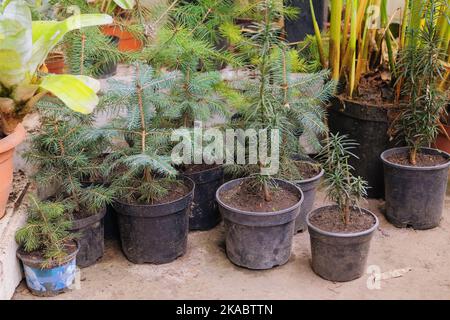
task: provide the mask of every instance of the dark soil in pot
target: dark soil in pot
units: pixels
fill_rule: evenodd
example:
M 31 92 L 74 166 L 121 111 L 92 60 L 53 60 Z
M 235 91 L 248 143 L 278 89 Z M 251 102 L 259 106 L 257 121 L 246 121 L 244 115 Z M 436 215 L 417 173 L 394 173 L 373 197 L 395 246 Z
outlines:
M 215 199 L 215 194 L 217 190 L 223 183 L 224 178 L 223 167 L 220 165 L 214 165 L 201 164 L 197 165 L 187 165 L 182 168 L 183 175 L 186 176 L 194 181 L 196 190 L 192 204 L 189 219 L 189 230 L 208 230 L 216 226 L 221 221 L 221 217 Z
M 61 293 L 66 292 L 71 290 L 71 285 L 75 282 L 76 268 L 76 258 L 79 248 L 78 244 L 72 241 L 66 245 L 65 249 L 67 256 L 60 261 L 53 264 L 44 266 L 45 260 L 42 253 L 38 251 L 28 253 L 19 248 L 17 251 L 17 257 L 22 261 L 26 280 L 27 286 L 33 295 L 44 297 L 48 297 L 55 296 Z
M 79 217 L 75 216 L 71 226 L 70 231 L 78 234 L 77 240 L 80 247 L 77 256 L 77 265 L 81 268 L 90 266 L 96 263 L 96 261 L 102 257 L 104 253 L 104 217 L 106 213 L 106 207 L 98 213 L 87 217 L 83 216 Z
M 303 193 L 296 185 L 283 180 L 274 179 L 278 187 L 272 191 L 273 200 L 269 202 L 265 201 L 261 193 L 254 190 L 250 182 L 252 178 L 243 178 L 230 181 L 222 185 L 216 192 L 216 198 L 224 221 L 226 250 L 228 258 L 236 265 L 252 269 L 268 269 L 286 263 L 291 255 L 292 242 L 296 217 L 298 216 L 303 199 Z
M 311 244 L 312 268 L 316 274 L 327 280 L 341 282 L 353 280 L 361 277 L 364 273 L 370 246 L 370 241 L 374 232 L 377 228 L 379 223 L 377 217 L 368 210 L 353 208 L 350 217 L 350 222 L 346 227 L 336 205 L 320 207 L 310 212 L 307 217 L 308 230 L 310 235 Z
M 381 156 L 384 166 L 384 174 L 386 194 L 385 214 L 388 221 L 397 227 L 411 227 L 415 229 L 429 229 L 438 226 L 442 215 L 447 184 L 449 165 L 450 167 L 450 155 L 437 149 L 423 148 L 417 156 L 417 165 L 413 166 L 409 163 L 408 156 L 408 147 L 385 150 Z
M 324 173 L 323 169 L 316 165 L 311 165 L 304 161 L 298 163 L 299 172 L 303 178 L 302 180 L 298 180 L 292 181 L 303 191 L 304 199 L 301 208 L 300 213 L 296 219 L 295 224 L 295 233 L 302 232 L 307 229 L 306 218 L 307 214 L 312 210 L 314 203 L 317 188 Z
M 117 214 L 121 242 L 123 251 L 128 260 L 136 264 L 148 263 L 161 264 L 170 262 L 183 255 L 186 251 L 189 226 L 188 222 L 189 218 L 189 212 L 194 192 L 194 182 L 185 176 L 184 182 L 178 190 L 172 190 L 168 197 L 154 204 L 127 203 L 119 201 L 115 201 L 114 208 Z
M 355 140 L 359 145 L 355 147 L 352 151 L 358 158 L 351 157 L 350 163 L 354 168 L 354 174 L 361 177 L 368 182 L 370 187 L 367 192 L 369 198 L 382 198 L 384 194 L 383 166 L 378 156 L 385 150 L 396 145 L 398 141 L 391 141 L 388 132 L 390 125 L 390 121 L 395 115 L 396 109 L 390 101 L 393 97 L 391 88 L 382 80 L 380 75 L 368 75 L 362 78 L 361 83 L 358 88 L 359 92 L 359 96 L 352 100 L 348 99 L 343 95 L 333 98 L 329 107 L 328 123 L 331 132 L 346 135 L 351 139 Z

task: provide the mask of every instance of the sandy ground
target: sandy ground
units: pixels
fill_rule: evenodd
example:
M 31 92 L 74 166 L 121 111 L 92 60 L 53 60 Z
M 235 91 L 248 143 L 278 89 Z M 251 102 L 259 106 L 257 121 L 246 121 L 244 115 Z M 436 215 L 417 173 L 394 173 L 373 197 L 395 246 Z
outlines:
M 411 229 L 398 229 L 388 223 L 380 211 L 381 201 L 370 200 L 366 206 L 380 217 L 380 228 L 374 233 L 368 264 L 372 270 L 380 270 L 382 274 L 378 289 L 374 288 L 368 273 L 361 278 L 347 283 L 335 283 L 324 280 L 314 274 L 310 267 L 310 249 L 308 232 L 295 235 L 291 259 L 284 265 L 267 271 L 253 271 L 235 266 L 227 258 L 223 248 L 223 226 L 221 225 L 210 231 L 190 233 L 186 255 L 167 265 L 135 265 L 127 261 L 121 252 L 119 244 L 114 241 L 107 241 L 105 255 L 97 264 L 81 271 L 81 280 L 77 289 L 58 296 L 54 299 L 450 299 L 450 197 L 447 197 L 444 216 L 440 226 L 432 230 L 422 231 L 415 231 Z M 17 289 L 13 299 L 37 299 L 28 292 L 23 282 Z M 323 205 L 323 193 L 319 193 L 316 206 Z

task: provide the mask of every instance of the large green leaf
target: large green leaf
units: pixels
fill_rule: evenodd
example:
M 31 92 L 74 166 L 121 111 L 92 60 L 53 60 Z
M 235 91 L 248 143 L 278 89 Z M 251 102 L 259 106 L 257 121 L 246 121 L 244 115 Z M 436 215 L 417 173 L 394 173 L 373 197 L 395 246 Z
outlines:
M 40 87 L 52 93 L 67 105 L 71 110 L 85 114 L 91 113 L 98 103 L 99 99 L 96 94 L 100 87 L 100 85 L 98 81 L 92 78 L 86 76 L 64 75 L 53 75 L 46 75 L 40 85 Z
M 0 81 L 5 87 L 10 87 L 19 83 L 26 79 L 27 75 L 27 63 L 31 57 L 32 52 L 31 14 L 27 5 L 21 0 L 10 2 L 4 9 L 3 13 L 0 14 Z
M 120 8 L 124 9 L 129 10 L 133 8 L 135 4 L 135 0 L 114 0 L 114 3 L 120 7 Z

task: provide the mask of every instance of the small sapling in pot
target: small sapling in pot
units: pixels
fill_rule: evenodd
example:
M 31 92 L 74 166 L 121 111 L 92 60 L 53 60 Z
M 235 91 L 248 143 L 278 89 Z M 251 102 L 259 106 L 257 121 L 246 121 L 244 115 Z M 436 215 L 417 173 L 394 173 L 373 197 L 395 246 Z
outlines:
M 26 281 L 28 287 L 33 294 L 40 296 L 54 296 L 60 293 L 70 290 L 70 286 L 74 284 L 76 272 L 76 256 L 79 249 L 78 243 L 74 240 L 74 234 L 70 232 L 71 222 L 66 215 L 66 207 L 62 202 L 41 201 L 30 195 L 27 221 L 25 225 L 16 232 L 16 241 L 19 245 L 17 252 L 17 256 L 23 263 Z
M 372 212 L 359 207 L 359 203 L 366 194 L 367 183 L 360 177 L 352 176 L 352 168 L 349 164 L 350 157 L 354 156 L 350 150 L 355 147 L 355 143 L 343 136 L 330 134 L 321 155 L 324 159 L 324 182 L 327 186 L 326 190 L 327 198 L 336 204 L 318 208 L 308 214 L 307 221 L 311 242 L 312 266 L 314 272 L 323 278 L 333 281 L 349 281 L 361 277 L 364 271 L 368 255 L 371 238 L 379 223 L 377 218 Z

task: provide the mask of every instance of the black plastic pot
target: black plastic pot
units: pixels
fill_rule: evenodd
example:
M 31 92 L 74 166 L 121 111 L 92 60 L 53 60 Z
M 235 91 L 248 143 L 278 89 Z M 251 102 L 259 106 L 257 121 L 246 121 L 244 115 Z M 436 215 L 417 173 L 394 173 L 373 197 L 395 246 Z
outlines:
M 388 149 L 380 155 L 384 165 L 385 191 L 385 197 L 386 201 L 385 208 L 385 213 L 387 220 L 397 227 L 411 227 L 415 229 L 429 229 L 438 226 L 442 215 L 445 195 L 447 186 L 448 172 L 450 164 L 450 155 L 440 150 L 428 148 L 424 148 L 420 151 L 428 154 L 441 155 L 449 160 L 447 163 L 430 167 L 416 167 L 397 164 L 388 161 L 387 158 L 394 154 L 409 152 L 407 147 Z
M 379 222 L 377 217 L 371 212 L 365 209 L 360 209 L 364 212 L 373 216 L 375 222 L 373 226 L 368 230 L 356 233 L 337 233 L 324 231 L 316 227 L 310 223 L 310 218 L 315 214 L 324 210 L 330 206 L 326 206 L 314 210 L 309 213 L 307 217 L 308 230 L 310 235 L 312 260 L 312 270 L 321 277 L 327 280 L 339 282 L 343 282 L 353 280 L 361 277 L 364 273 L 370 246 L 370 241 L 374 231 L 378 228 Z M 336 208 L 337 211 L 337 206 L 331 206 Z
M 77 265 L 81 268 L 90 266 L 96 263 L 96 261 L 102 257 L 104 253 L 104 218 L 106 211 L 106 207 L 97 214 L 85 218 L 72 221 L 72 225 L 70 231 L 78 234 L 77 240 L 79 244 L 79 250 L 77 256 Z
M 196 190 L 192 204 L 189 219 L 189 230 L 208 230 L 216 226 L 221 221 L 221 217 L 215 199 L 216 190 L 223 184 L 224 175 L 222 165 L 208 170 L 183 175 L 194 181 Z
M 229 206 L 221 201 L 220 196 L 221 192 L 233 188 L 247 178 L 242 178 L 227 182 L 220 187 L 216 193 L 216 198 L 224 221 L 226 249 L 227 255 L 231 262 L 237 265 L 251 269 L 269 269 L 286 263 L 290 257 L 294 232 L 295 220 L 299 213 L 303 199 L 304 199 L 302 191 L 295 185 L 287 181 L 275 179 L 279 186 L 298 194 L 300 200 L 293 207 L 274 212 L 252 212 L 240 210 Z
M 119 240 L 120 237 L 118 224 L 117 219 L 117 214 L 114 209 L 112 205 L 107 205 L 106 214 L 104 218 L 104 235 L 105 239 L 110 240 Z
M 307 229 L 306 217 L 308 213 L 312 210 L 314 203 L 317 187 L 324 173 L 323 168 L 320 173 L 314 177 L 307 179 L 303 180 L 293 181 L 303 192 L 304 198 L 303 202 L 301 206 L 300 214 L 298 216 L 295 221 L 295 233 L 302 232 Z
M 191 190 L 188 194 L 177 200 L 167 203 L 154 205 L 136 204 L 129 204 L 118 201 L 113 205 L 117 213 L 122 249 L 127 259 L 134 263 L 140 264 L 145 263 L 161 264 L 170 262 L 183 255 L 186 251 L 189 227 L 188 223 L 189 217 L 189 211 L 194 192 L 194 182 L 190 179 L 185 177 L 185 183 Z
M 117 73 L 117 69 L 118 65 L 117 63 L 109 62 L 103 62 L 99 67 L 97 78 L 103 79 L 106 78 L 113 76 Z M 111 44 L 115 45 L 116 47 L 118 44 L 120 39 L 117 37 L 112 36 L 108 37 L 111 39 Z
M 389 142 L 389 137 L 387 133 L 389 125 L 388 120 L 388 109 L 381 106 L 370 105 L 335 97 L 332 102 L 329 108 L 328 123 L 331 132 L 348 135 L 349 138 L 355 140 L 359 145 L 351 151 L 359 158 L 350 157 L 350 163 L 354 168 L 354 174 L 363 178 L 367 181 L 370 187 L 368 190 L 368 197 L 373 198 L 382 198 L 384 194 L 383 166 L 379 156 L 383 151 L 395 145 L 394 142 Z

